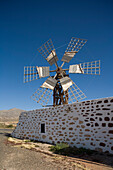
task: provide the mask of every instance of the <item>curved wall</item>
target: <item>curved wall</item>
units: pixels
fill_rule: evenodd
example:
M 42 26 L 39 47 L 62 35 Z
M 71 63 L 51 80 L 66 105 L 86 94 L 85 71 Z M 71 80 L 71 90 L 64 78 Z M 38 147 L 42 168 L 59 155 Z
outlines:
M 113 155 L 113 97 L 108 97 L 110 98 L 105 98 L 93 100 L 70 104 L 58 106 L 56 107 L 52 107 L 44 109 L 33 110 L 33 111 L 22 112 L 19 118 L 19 121 L 16 128 L 15 129 L 12 134 L 13 137 L 25 139 L 29 139 L 41 141 L 50 143 L 54 143 L 67 142 L 69 145 L 79 147 L 83 147 L 92 149 L 100 151 L 112 153 Z M 41 133 L 41 124 L 45 124 L 45 133 Z

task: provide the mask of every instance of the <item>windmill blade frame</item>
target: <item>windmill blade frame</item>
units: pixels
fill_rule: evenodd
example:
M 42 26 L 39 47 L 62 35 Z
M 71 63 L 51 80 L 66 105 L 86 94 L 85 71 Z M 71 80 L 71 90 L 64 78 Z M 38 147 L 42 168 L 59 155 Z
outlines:
M 28 82 L 39 79 L 39 76 L 37 71 L 36 66 L 24 66 L 24 81 L 23 79 L 24 83 Z
M 57 82 L 57 80 L 51 77 L 49 77 L 42 85 L 42 86 L 40 87 L 45 88 L 53 90 Z
M 73 102 L 78 102 L 86 98 L 86 96 L 74 82 L 73 81 L 72 87 L 71 85 L 68 89 L 68 101 L 72 103 Z M 66 93 L 65 94 L 66 96 Z
M 58 58 L 56 54 L 54 46 L 51 39 L 48 40 L 48 41 L 44 43 L 41 47 L 37 49 L 42 56 L 47 60 L 50 65 L 51 65 L 55 64 L 58 68 L 57 60 L 58 62 Z
M 87 41 L 88 40 L 78 38 L 72 37 L 70 42 L 69 43 L 65 52 L 61 60 L 61 61 L 69 63 L 71 59 L 75 56 L 76 52 L 77 54 L 78 52 L 84 45 Z
M 65 91 L 73 84 L 72 80 L 68 77 L 67 76 L 60 79 L 61 86 L 62 84 L 63 91 Z
M 69 73 L 78 73 L 87 74 L 96 75 L 100 75 L 100 60 L 96 60 L 98 61 L 87 62 L 74 65 L 70 65 L 69 68 Z
M 43 106 L 48 104 L 49 101 L 52 94 L 52 90 L 45 88 L 47 89 L 43 88 L 38 88 L 40 89 L 37 89 L 35 93 L 31 96 L 32 99 Z
M 50 72 L 49 67 L 40 67 L 36 66 L 37 72 L 38 70 L 39 78 L 45 77 L 49 77 L 50 76 Z

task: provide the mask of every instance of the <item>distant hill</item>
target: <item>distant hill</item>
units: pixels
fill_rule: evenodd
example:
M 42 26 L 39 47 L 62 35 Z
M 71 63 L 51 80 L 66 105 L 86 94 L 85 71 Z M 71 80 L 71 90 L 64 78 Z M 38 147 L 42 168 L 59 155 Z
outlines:
M 0 110 L 0 122 L 13 122 L 18 121 L 19 117 L 19 115 L 22 114 L 20 113 L 25 111 L 20 109 L 14 108 L 7 110 Z

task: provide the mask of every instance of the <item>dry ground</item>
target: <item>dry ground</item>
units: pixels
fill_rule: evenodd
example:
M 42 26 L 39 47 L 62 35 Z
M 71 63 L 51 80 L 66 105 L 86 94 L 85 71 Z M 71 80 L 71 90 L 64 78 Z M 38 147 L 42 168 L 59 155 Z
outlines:
M 83 160 L 83 158 L 77 158 L 69 157 L 58 155 L 53 154 L 49 152 L 48 151 L 48 145 L 40 144 L 38 142 L 37 150 L 32 148 L 27 147 L 27 149 L 23 146 L 21 149 L 20 144 L 14 145 L 13 146 L 13 142 L 7 142 L 8 137 L 12 130 L 4 129 L 0 129 L 0 170 L 66 170 L 86 170 L 90 169 L 95 170 L 113 170 L 113 156 L 101 155 L 100 155 L 99 159 L 101 160 L 102 158 L 102 163 L 97 163 L 96 160 L 98 160 L 96 156 L 95 158 L 95 162 L 93 161 L 88 161 L 91 159 L 86 156 Z M 28 145 L 27 143 L 26 147 Z M 19 147 L 14 147 L 17 146 Z

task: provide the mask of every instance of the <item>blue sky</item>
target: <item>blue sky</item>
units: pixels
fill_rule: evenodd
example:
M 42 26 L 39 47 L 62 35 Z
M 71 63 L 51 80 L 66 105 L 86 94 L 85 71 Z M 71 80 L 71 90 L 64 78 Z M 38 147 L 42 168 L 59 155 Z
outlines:
M 14 107 L 22 109 L 29 110 L 40 108 L 41 106 L 31 99 L 30 97 L 40 86 L 46 79 L 46 78 L 23 84 L 23 70 L 24 66 L 34 65 L 43 66 L 49 66 L 46 60 L 38 53 L 37 48 L 41 46 L 44 42 L 51 38 L 57 51 L 56 51 L 59 58 L 58 64 L 60 65 L 62 56 L 67 46 L 63 46 L 62 48 L 58 48 L 59 47 L 69 42 L 72 37 L 82 38 L 88 40 L 82 49 L 71 61 L 69 64 L 75 64 L 81 62 L 86 62 L 90 61 L 101 60 L 101 76 L 83 75 L 70 75 L 71 78 L 86 95 L 87 96 L 87 100 L 92 99 L 107 97 L 113 96 L 113 0 L 59 0 L 55 1 L 49 0 L 15 0 L 1 0 L 0 3 L 0 110 L 6 109 L 10 109 Z M 65 65 L 66 69 L 69 65 Z M 53 65 L 51 69 L 55 68 Z

